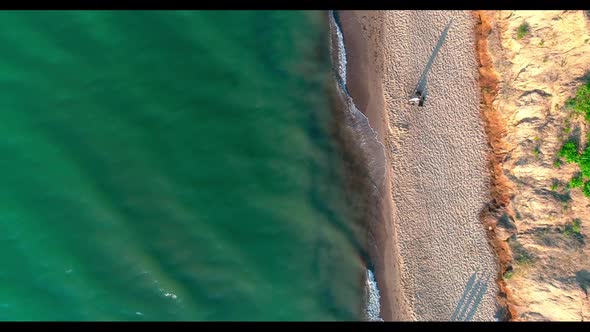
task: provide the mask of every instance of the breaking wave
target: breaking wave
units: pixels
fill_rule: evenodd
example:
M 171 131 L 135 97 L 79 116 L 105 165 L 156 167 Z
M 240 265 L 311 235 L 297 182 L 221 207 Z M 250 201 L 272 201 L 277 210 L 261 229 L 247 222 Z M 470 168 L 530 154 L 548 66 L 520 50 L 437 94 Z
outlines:
M 345 125 L 353 131 L 355 140 L 359 145 L 360 151 L 367 162 L 368 176 L 372 186 L 371 199 L 375 206 L 381 206 L 383 185 L 385 180 L 386 160 L 385 148 L 378 138 L 378 134 L 371 126 L 367 117 L 357 108 L 347 87 L 346 73 L 347 60 L 344 39 L 337 11 L 331 10 L 329 16 L 331 34 L 330 49 L 333 62 L 333 69 L 336 86 L 339 96 L 345 106 L 344 113 Z M 365 292 L 365 315 L 367 320 L 381 321 L 380 312 L 379 292 L 375 278 L 371 270 L 367 269 Z M 370 220 L 370 225 L 378 220 Z
M 366 316 L 367 320 L 374 321 L 384 321 L 380 316 L 380 303 L 379 301 L 380 297 L 379 292 L 375 278 L 373 272 L 367 268 L 366 291 L 366 298 L 367 296 L 366 305 Z

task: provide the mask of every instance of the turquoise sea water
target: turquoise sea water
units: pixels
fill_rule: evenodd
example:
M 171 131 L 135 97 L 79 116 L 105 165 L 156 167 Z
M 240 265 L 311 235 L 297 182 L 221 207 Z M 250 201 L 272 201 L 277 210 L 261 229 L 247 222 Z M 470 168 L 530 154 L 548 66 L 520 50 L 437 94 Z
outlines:
M 335 141 L 329 89 L 332 85 L 326 12 L 158 12 L 0 12 L 0 185 L 0 320 L 360 320 L 363 267 L 357 250 L 363 234 L 355 225 L 355 205 L 348 194 L 343 153 Z

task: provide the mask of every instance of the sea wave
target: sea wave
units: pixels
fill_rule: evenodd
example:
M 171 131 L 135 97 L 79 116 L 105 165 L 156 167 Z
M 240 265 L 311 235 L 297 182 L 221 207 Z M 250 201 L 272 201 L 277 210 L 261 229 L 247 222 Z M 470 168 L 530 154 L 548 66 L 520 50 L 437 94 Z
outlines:
M 346 70 L 347 60 L 343 34 L 340 25 L 338 16 L 336 11 L 330 11 L 330 21 L 331 27 L 336 35 L 338 48 L 336 51 L 332 46 L 335 43 L 331 42 L 331 48 L 332 58 L 337 58 L 334 68 L 337 89 L 347 106 L 346 119 L 348 126 L 354 130 L 362 150 L 369 163 L 370 178 L 378 191 L 384 181 L 386 160 L 385 153 L 385 147 L 378 138 L 378 134 L 371 126 L 368 119 L 363 112 L 360 111 L 354 103 L 353 99 L 348 90 L 346 80 Z M 338 55 L 334 57 L 334 52 Z
M 354 132 L 355 139 L 359 144 L 361 152 L 368 163 L 367 167 L 369 177 L 373 190 L 371 199 L 374 199 L 374 202 L 378 207 L 383 196 L 381 193 L 385 179 L 386 163 L 385 147 L 379 139 L 376 131 L 371 126 L 368 118 L 357 108 L 347 87 L 347 74 L 346 70 L 347 62 L 345 43 L 337 11 L 331 10 L 329 14 L 330 28 L 332 32 L 331 35 L 330 49 L 333 61 L 333 70 L 336 83 L 336 88 L 342 101 L 346 106 L 344 111 L 345 125 Z M 367 276 L 365 290 L 366 297 L 365 306 L 365 315 L 368 320 L 383 321 L 380 317 L 380 311 L 379 292 L 375 278 L 371 270 L 367 268 Z
M 379 291 L 373 272 L 369 269 L 367 269 L 366 290 L 367 301 L 366 302 L 366 314 L 367 320 L 374 321 L 384 321 L 380 316 L 380 298 Z

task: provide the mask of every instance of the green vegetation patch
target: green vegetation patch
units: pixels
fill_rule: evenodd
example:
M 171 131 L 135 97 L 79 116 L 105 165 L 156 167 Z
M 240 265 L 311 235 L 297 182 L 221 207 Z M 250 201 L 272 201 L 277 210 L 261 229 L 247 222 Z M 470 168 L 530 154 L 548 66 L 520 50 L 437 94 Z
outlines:
M 578 152 L 579 148 L 576 140 L 570 138 L 561 148 L 558 153 L 558 157 L 562 158 L 569 163 L 577 163 L 580 169 L 581 173 L 574 176 L 568 183 L 568 188 L 581 188 L 584 195 L 590 198 L 590 144 L 586 144 L 586 146 L 581 153 Z M 566 103 L 566 108 L 573 109 L 576 113 L 584 115 L 586 121 L 590 123 L 590 79 L 587 79 L 585 83 L 579 87 L 574 98 L 569 99 Z M 566 119 L 564 132 L 570 133 L 570 124 L 569 119 Z M 559 158 L 554 162 L 553 166 L 557 168 L 561 167 L 561 161 Z M 590 131 L 586 136 L 590 142 Z M 555 191 L 554 186 L 552 186 L 552 190 Z M 563 210 L 566 211 L 565 205 Z
M 585 149 L 581 155 L 579 155 L 578 159 L 578 163 L 582 172 L 582 175 L 586 178 L 590 178 L 590 145 L 585 148 Z
M 555 178 L 553 179 L 552 180 L 551 189 L 552 191 L 556 191 L 561 188 L 562 188 L 562 182 Z
M 581 241 L 583 241 L 583 236 L 581 230 L 581 221 L 578 217 L 571 222 L 566 224 L 564 229 L 563 234 L 571 238 L 577 239 Z
M 578 160 L 578 147 L 575 141 L 571 140 L 569 140 L 569 141 L 565 143 L 559 152 L 559 156 L 564 158 L 568 163 L 577 162 Z
M 584 185 L 583 178 L 581 173 L 578 173 L 571 179 L 568 186 L 570 187 L 568 188 L 579 188 L 583 186 Z
M 590 122 L 590 79 L 586 83 L 579 88 L 575 97 L 570 99 L 566 102 L 566 106 L 573 109 L 576 113 L 583 114 L 586 120 Z
M 518 27 L 517 32 L 517 39 L 521 39 L 525 36 L 530 33 L 530 25 L 526 22 L 524 22 Z
M 519 243 L 516 239 L 510 239 L 509 242 L 513 255 L 514 260 L 516 264 L 522 266 L 534 264 L 535 258 L 529 251 L 525 249 L 523 245 Z
M 503 276 L 504 279 L 507 280 L 511 279 L 514 275 L 514 270 L 509 270 L 511 271 L 506 271 Z

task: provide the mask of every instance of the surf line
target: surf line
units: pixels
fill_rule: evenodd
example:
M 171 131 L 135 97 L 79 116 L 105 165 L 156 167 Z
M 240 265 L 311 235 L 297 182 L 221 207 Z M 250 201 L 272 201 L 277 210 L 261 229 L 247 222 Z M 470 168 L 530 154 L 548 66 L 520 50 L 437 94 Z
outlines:
M 347 120 L 353 123 L 349 124 L 359 132 L 359 138 L 361 143 L 361 147 L 368 158 L 370 165 L 369 170 L 373 184 L 378 191 L 384 179 L 385 171 L 385 145 L 378 139 L 378 134 L 370 124 L 369 120 L 364 113 L 359 110 L 348 90 L 346 82 L 347 71 L 346 71 L 347 59 L 343 33 L 341 27 L 338 14 L 335 10 L 329 10 L 330 22 L 334 25 L 337 38 L 338 49 L 334 51 L 333 46 L 332 34 L 330 34 L 331 38 L 330 49 L 332 55 L 337 51 L 338 58 L 336 66 L 333 66 L 333 71 L 335 75 L 338 91 L 345 95 L 344 99 L 349 105 L 349 116 Z
M 369 179 L 373 186 L 374 192 L 380 200 L 383 196 L 381 190 L 385 178 L 386 164 L 386 152 L 384 144 L 379 140 L 377 132 L 370 124 L 369 120 L 366 115 L 357 108 L 351 95 L 348 90 L 346 82 L 347 74 L 346 70 L 347 62 L 346 50 L 344 42 L 344 37 L 341 26 L 338 13 L 334 10 L 329 10 L 329 19 L 335 33 L 330 32 L 330 51 L 332 56 L 332 60 L 337 62 L 332 67 L 338 91 L 348 107 L 346 117 L 347 123 L 357 134 L 361 149 L 367 158 L 369 165 Z M 365 295 L 366 299 L 365 308 L 365 318 L 370 321 L 384 321 L 380 316 L 380 295 L 376 279 L 370 267 L 372 263 L 366 262 L 370 264 L 366 268 L 366 276 Z M 338 49 L 333 49 L 336 43 Z M 336 40 L 334 40 L 334 34 L 336 35 Z

